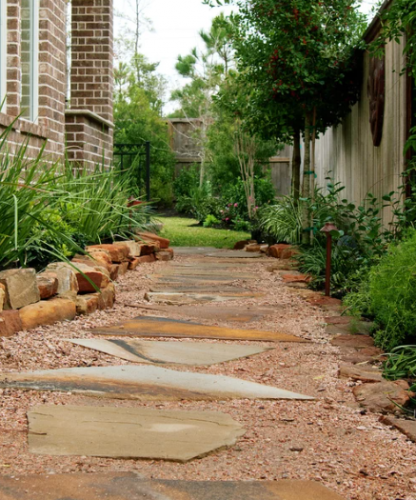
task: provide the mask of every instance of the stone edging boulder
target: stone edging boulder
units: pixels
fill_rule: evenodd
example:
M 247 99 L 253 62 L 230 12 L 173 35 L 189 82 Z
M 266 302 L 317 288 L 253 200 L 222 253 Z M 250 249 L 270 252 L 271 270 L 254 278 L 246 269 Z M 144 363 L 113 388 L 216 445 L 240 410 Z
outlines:
M 88 315 L 96 311 L 113 307 L 116 295 L 116 290 L 113 282 L 128 271 L 136 269 L 138 266 L 158 260 L 164 261 L 173 259 L 173 249 L 169 248 L 169 240 L 150 233 L 138 233 L 137 240 L 90 246 L 86 248 L 87 255 L 76 255 L 71 262 L 58 262 L 49 264 L 44 272 L 36 274 L 35 269 L 11 269 L 0 272 L 0 337 L 9 337 L 22 330 L 28 330 L 44 325 L 49 325 L 61 321 L 74 319 L 76 315 Z

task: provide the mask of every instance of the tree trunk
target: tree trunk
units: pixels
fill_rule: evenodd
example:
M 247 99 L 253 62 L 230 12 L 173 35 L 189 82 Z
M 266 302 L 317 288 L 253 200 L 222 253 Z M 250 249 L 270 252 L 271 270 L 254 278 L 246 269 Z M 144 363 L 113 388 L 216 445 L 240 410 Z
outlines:
M 300 130 L 296 129 L 294 133 L 293 155 L 292 158 L 292 195 L 294 199 L 296 205 L 298 204 L 300 195 L 300 173 L 301 163 L 300 140 Z
M 309 113 L 307 111 L 305 118 L 305 143 L 304 164 L 303 181 L 302 198 L 310 198 L 311 178 L 311 158 L 310 151 L 311 129 L 311 118 Z M 308 203 L 304 201 L 303 206 L 303 225 L 302 244 L 310 244 L 310 230 L 311 224 Z

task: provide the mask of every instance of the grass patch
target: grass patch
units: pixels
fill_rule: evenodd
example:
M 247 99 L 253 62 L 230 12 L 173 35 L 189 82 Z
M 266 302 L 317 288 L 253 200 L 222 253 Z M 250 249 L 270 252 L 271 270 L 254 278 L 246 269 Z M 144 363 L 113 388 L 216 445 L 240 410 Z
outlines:
M 247 239 L 251 239 L 250 233 L 244 232 L 240 232 L 224 229 L 207 228 L 200 226 L 194 226 L 199 223 L 196 219 L 173 217 L 157 217 L 164 225 L 161 236 L 169 239 L 172 246 L 204 247 L 227 248 L 233 248 L 236 242 Z

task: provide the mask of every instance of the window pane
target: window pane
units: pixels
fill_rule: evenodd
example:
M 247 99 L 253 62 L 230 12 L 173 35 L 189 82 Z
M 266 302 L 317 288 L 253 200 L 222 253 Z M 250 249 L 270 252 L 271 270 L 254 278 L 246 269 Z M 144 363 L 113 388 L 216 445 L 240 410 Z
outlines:
M 0 107 L 6 95 L 7 69 L 6 59 L 7 55 L 7 17 L 6 0 L 0 0 Z M 5 113 L 5 108 L 1 110 Z
M 21 77 L 22 87 L 22 96 L 21 100 L 22 114 L 25 118 L 32 119 L 32 95 L 33 63 L 33 59 L 32 55 L 33 51 L 32 40 L 32 22 L 33 17 L 32 0 L 22 0 L 21 19 L 21 69 L 22 73 Z

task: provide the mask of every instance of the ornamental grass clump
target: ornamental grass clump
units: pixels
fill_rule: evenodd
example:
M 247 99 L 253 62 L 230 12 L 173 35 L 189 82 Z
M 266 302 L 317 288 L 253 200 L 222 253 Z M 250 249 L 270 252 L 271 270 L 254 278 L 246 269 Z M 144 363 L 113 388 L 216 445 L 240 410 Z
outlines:
M 0 269 L 29 265 L 40 269 L 53 260 L 67 260 L 78 252 L 82 252 L 87 243 L 98 243 L 104 239 L 109 240 L 127 238 L 137 229 L 143 229 L 150 218 L 147 204 L 129 206 L 128 199 L 133 194 L 132 189 L 127 180 L 120 179 L 114 170 L 106 171 L 99 167 L 93 172 L 75 169 L 72 165 L 53 162 L 44 156 L 43 148 L 35 158 L 29 158 L 27 154 L 27 142 L 11 153 L 8 148 L 7 140 L 13 125 L 12 123 L 0 136 Z
M 370 307 L 379 328 L 375 335 L 376 344 L 388 351 L 404 343 L 416 342 L 416 231 L 413 230 L 409 235 L 408 239 L 397 245 L 391 245 L 389 251 L 381 260 L 379 264 L 370 271 L 369 295 Z

